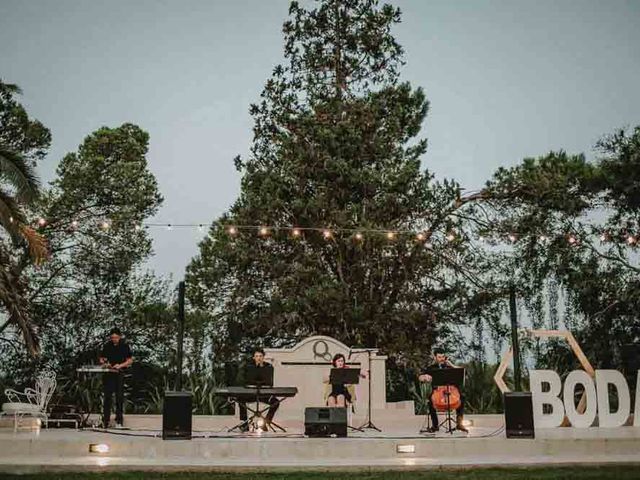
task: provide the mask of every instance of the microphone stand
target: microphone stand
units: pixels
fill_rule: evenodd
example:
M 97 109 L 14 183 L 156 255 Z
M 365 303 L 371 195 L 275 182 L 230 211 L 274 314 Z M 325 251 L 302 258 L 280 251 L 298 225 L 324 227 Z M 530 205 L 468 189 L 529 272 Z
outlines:
M 372 406 L 371 402 L 372 390 L 372 383 L 371 360 L 371 356 L 372 352 L 377 352 L 377 349 L 359 349 L 359 352 L 366 352 L 368 356 L 368 405 L 367 422 L 358 428 L 361 430 L 366 429 L 372 429 L 381 432 L 381 429 L 380 429 L 374 425 L 371 419 L 372 415 Z

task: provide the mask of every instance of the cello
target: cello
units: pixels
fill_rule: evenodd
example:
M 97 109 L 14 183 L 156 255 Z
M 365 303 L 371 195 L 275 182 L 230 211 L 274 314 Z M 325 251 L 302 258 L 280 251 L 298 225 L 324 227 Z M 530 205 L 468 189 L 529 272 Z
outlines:
M 431 397 L 431 401 L 434 408 L 439 411 L 456 410 L 461 406 L 461 395 L 457 387 L 453 385 L 447 385 L 443 386 L 434 387 Z

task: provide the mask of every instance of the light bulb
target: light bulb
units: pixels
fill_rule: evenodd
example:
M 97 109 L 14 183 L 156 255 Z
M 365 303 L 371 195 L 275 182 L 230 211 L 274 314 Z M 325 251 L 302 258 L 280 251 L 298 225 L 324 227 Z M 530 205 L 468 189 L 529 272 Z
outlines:
M 386 233 L 386 236 L 388 240 L 394 240 L 396 235 L 395 232 L 390 231 Z
M 323 237 L 326 239 L 330 239 L 332 237 L 332 233 L 331 230 L 325 229 L 323 232 Z
M 426 237 L 425 236 L 423 233 L 418 233 L 416 236 L 416 240 L 422 242 L 420 241 L 424 241 Z
M 355 239 L 359 241 L 362 241 L 364 237 L 362 233 L 361 232 L 357 232 L 356 234 L 355 232 Z
M 301 233 L 300 229 L 296 228 L 295 227 L 292 231 L 292 236 L 294 237 L 298 237 L 302 234 Z
M 236 235 L 237 233 L 237 228 L 233 226 L 230 226 L 227 231 L 231 235 Z
M 264 227 L 261 227 L 259 230 L 259 235 L 262 236 L 267 236 L 269 232 L 268 228 Z

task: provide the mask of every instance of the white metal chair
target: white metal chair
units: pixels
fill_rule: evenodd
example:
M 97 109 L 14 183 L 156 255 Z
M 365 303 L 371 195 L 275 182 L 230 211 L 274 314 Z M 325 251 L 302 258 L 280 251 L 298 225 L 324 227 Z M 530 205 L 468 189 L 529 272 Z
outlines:
M 55 372 L 47 370 L 39 373 L 36 378 L 35 389 L 31 388 L 26 388 L 23 393 L 12 389 L 5 389 L 5 394 L 9 402 L 2 404 L 2 411 L 0 415 L 14 417 L 14 433 L 18 429 L 18 420 L 23 417 L 28 416 L 42 419 L 47 427 L 48 422 L 47 409 L 48 404 L 54 393 L 56 386 L 56 377 Z

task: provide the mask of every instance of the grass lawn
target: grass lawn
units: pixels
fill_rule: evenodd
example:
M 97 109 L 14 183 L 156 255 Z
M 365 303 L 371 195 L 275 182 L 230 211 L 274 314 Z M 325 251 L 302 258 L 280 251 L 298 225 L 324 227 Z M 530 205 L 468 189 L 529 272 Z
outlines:
M 280 473 L 158 473 L 145 472 L 83 473 L 60 473 L 25 475 L 8 475 L 0 473 L 1 479 L 30 480 L 58 479 L 71 480 L 89 479 L 114 480 L 162 479 L 173 480 L 183 479 L 192 480 L 337 480 L 378 480 L 387 479 L 420 480 L 512 480 L 535 480 L 586 479 L 617 480 L 640 479 L 640 466 L 612 466 L 610 467 L 589 467 L 509 468 L 450 470 L 435 470 L 420 472 L 407 472 L 397 471 L 362 473 L 356 472 L 302 472 Z

